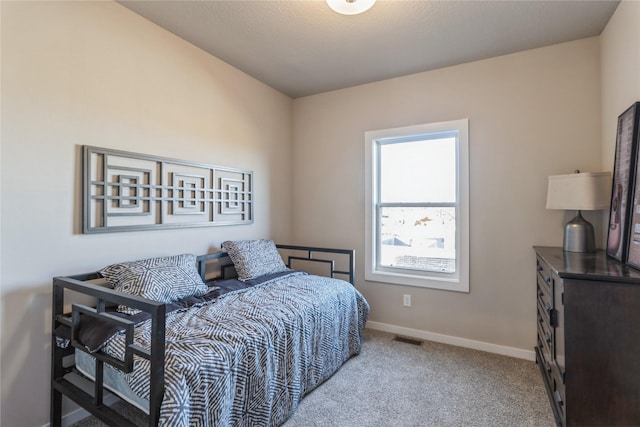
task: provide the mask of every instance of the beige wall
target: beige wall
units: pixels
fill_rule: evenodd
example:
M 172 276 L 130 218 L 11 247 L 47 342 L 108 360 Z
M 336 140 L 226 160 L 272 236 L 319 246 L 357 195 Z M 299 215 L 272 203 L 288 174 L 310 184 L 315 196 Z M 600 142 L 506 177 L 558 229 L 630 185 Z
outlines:
M 91 271 L 115 261 L 186 252 L 205 253 L 226 239 L 270 237 L 288 243 L 291 235 L 291 99 L 266 86 L 112 2 L 2 2 L 2 107 L 1 318 L 2 427 L 41 426 L 48 421 L 49 393 L 51 277 L 61 275 Z M 85 144 L 254 170 L 255 183 L 255 221 L 253 225 L 91 235 L 79 235 L 80 179 L 79 147 Z
M 357 286 L 366 296 L 372 307 L 370 320 L 382 324 L 488 343 L 531 352 L 535 344 L 535 286 L 533 245 L 561 245 L 563 225 L 570 217 L 570 213 L 545 210 L 547 176 L 555 174 L 600 170 L 600 70 L 598 37 L 572 42 L 294 100 L 294 150 L 293 219 L 295 241 L 312 244 L 351 247 L 357 250 Z M 364 282 L 364 131 L 451 120 L 469 117 L 470 139 L 470 259 L 470 294 L 369 282 Z M 412 308 L 402 307 L 402 294 L 412 294 Z M 588 217 L 600 223 L 600 213 Z
M 622 1 L 616 10 L 600 37 L 601 50 L 602 100 L 602 166 L 611 169 L 614 162 L 616 138 L 617 117 L 635 102 L 640 101 L 640 2 L 632 1 Z

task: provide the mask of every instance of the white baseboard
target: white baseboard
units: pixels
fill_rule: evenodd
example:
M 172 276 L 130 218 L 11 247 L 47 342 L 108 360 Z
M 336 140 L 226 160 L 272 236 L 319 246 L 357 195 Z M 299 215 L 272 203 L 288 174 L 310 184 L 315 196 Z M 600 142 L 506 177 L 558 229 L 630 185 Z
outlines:
M 513 357 L 526 360 L 535 361 L 535 352 L 532 350 L 526 350 L 463 338 L 435 333 L 376 322 L 368 321 L 366 327 L 370 329 L 397 334 L 410 337 L 462 347 Z

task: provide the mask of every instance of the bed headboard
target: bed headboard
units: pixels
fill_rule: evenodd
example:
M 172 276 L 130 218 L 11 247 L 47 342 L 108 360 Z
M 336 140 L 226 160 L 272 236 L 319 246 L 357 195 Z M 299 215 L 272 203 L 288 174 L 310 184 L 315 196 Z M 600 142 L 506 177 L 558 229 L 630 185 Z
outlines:
M 346 280 L 355 286 L 355 250 L 346 249 L 324 248 L 294 245 L 285 245 L 277 244 L 276 246 L 280 252 L 287 267 L 302 270 L 308 270 L 312 273 Z M 198 270 L 202 279 L 206 280 L 208 264 L 215 263 L 219 270 L 216 276 L 225 279 L 236 277 L 235 269 L 228 259 L 228 253 L 220 251 L 215 253 L 197 256 Z

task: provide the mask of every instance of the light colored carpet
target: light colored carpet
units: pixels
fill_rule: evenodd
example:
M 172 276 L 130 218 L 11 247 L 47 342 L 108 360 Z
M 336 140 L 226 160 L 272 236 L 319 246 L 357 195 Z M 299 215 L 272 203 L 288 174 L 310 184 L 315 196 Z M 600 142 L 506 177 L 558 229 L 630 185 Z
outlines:
M 534 362 L 426 341 L 420 346 L 394 341 L 391 334 L 366 329 L 362 353 L 351 359 L 331 378 L 304 398 L 294 414 L 282 427 L 407 427 L 412 426 L 455 427 L 511 427 L 515 426 L 554 427 L 555 423 L 538 368 Z M 73 425 L 77 427 L 96 427 L 104 425 L 92 417 Z M 129 418 L 141 421 L 140 413 L 128 410 Z

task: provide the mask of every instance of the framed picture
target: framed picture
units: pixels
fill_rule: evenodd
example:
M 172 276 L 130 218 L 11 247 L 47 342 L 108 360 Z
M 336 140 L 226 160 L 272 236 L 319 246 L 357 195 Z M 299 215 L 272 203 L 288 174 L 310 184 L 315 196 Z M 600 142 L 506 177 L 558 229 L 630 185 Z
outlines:
M 640 113 L 640 103 L 635 103 L 618 117 L 616 141 L 616 147 L 613 176 L 609 223 L 606 253 L 621 262 L 627 262 L 627 253 L 629 240 L 631 206 L 632 202 L 631 197 L 633 190 L 633 181 L 635 177 L 637 168 L 638 122 L 638 113 Z M 634 254 L 638 259 L 640 266 L 640 247 L 634 249 Z
M 626 263 L 635 268 L 640 269 L 640 161 L 637 156 L 640 156 L 640 148 L 636 149 L 634 166 L 631 172 L 632 189 L 630 194 L 629 225 L 627 244 L 627 259 Z M 640 103 L 636 103 L 636 112 L 635 123 L 632 130 L 634 141 L 637 147 L 639 143 L 640 123 Z

